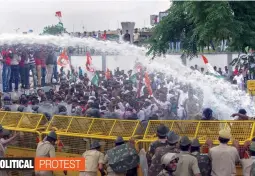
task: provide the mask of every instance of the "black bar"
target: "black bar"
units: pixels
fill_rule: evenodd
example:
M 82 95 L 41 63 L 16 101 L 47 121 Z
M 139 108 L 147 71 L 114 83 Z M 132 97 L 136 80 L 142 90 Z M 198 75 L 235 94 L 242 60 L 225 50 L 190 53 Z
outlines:
M 0 158 L 0 170 L 34 170 L 34 158 Z

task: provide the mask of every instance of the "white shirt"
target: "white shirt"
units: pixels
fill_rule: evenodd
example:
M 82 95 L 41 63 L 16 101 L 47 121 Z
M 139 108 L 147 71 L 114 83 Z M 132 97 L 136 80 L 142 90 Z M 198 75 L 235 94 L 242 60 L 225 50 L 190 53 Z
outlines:
M 188 92 L 185 93 L 181 90 L 179 90 L 180 96 L 179 94 L 178 107 L 185 105 L 184 104 L 184 103 L 188 98 Z
M 244 80 L 243 75 L 241 73 L 239 76 L 237 75 L 232 79 L 237 81 L 237 84 L 242 84 Z
M 123 34 L 119 34 L 119 42 L 125 41 L 124 40 L 124 35 Z
M 138 33 L 134 33 L 134 42 L 139 41 L 140 34 Z

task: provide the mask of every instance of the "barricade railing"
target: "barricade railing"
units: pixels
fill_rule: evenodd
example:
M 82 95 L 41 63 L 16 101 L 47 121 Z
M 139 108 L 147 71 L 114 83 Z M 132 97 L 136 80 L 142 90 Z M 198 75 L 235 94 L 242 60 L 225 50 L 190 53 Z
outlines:
M 166 125 L 170 130 L 174 131 L 181 136 L 188 136 L 190 139 L 197 138 L 203 146 L 208 138 L 212 140 L 214 145 L 219 144 L 218 139 L 218 132 L 222 129 L 229 129 L 232 135 L 232 139 L 238 140 L 241 146 L 248 140 L 251 140 L 255 134 L 255 121 L 199 121 L 163 120 L 165 121 L 157 120 L 149 121 L 147 127 L 143 128 L 138 120 L 118 120 L 114 119 L 92 118 L 82 117 L 62 116 L 56 115 L 49 121 L 41 114 L 13 112 L 6 112 L 0 111 L 0 122 L 4 128 L 12 131 L 16 131 L 20 133 L 15 141 L 8 147 L 6 156 L 11 157 L 34 157 L 37 144 L 42 139 L 54 128 L 58 137 L 56 148 L 56 156 L 70 157 L 81 156 L 85 151 L 89 149 L 94 140 L 98 140 L 102 146 L 102 152 L 105 152 L 115 146 L 115 140 L 117 136 L 122 136 L 126 142 L 131 138 L 136 138 L 136 147 L 139 149 L 144 148 L 147 152 L 151 142 L 155 141 L 158 138 L 156 137 L 157 127 L 161 124 Z M 78 172 L 70 172 L 70 175 L 76 175 Z
M 201 144 L 204 144 L 207 139 L 209 139 L 213 140 L 213 144 L 219 144 L 218 139 L 219 131 L 222 129 L 226 129 L 230 130 L 232 135 L 232 139 L 238 140 L 242 146 L 246 140 L 251 140 L 254 135 L 255 122 L 253 121 L 204 121 L 176 120 L 170 121 L 172 120 L 167 120 L 163 121 L 159 120 L 152 120 L 154 121 L 149 121 L 149 122 L 144 134 L 143 139 L 144 140 L 154 141 L 157 137 L 156 136 L 157 127 L 161 124 L 163 124 L 167 126 L 171 130 L 175 132 L 181 136 L 187 136 L 192 139 L 194 138 L 198 138 Z
M 54 129 L 59 133 L 64 133 L 69 134 L 80 135 L 85 136 L 83 135 L 91 136 L 118 137 L 116 136 L 128 137 L 141 136 L 141 138 L 143 134 L 143 130 L 138 120 L 117 120 L 113 119 L 95 118 L 76 117 L 68 116 L 54 116 L 50 122 L 46 130 L 47 133 L 53 129 Z

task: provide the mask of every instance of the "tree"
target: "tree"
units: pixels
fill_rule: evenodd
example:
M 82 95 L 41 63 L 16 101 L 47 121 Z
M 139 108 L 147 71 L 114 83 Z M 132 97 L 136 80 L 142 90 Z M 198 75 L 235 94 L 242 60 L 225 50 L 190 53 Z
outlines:
M 58 35 L 64 33 L 62 32 L 66 32 L 66 29 L 64 28 L 62 23 L 58 23 L 57 25 L 53 25 L 44 27 L 42 35 L 43 34 L 54 35 Z
M 164 54 L 166 53 L 169 46 L 169 42 L 178 40 L 181 41 L 184 54 L 191 57 L 197 55 L 199 47 L 209 46 L 211 42 L 216 43 L 225 40 L 230 41 L 230 50 L 241 51 L 245 51 L 245 47 L 255 48 L 255 13 L 253 9 L 255 8 L 255 3 L 243 1 L 242 2 L 230 1 L 231 2 L 225 1 L 188 1 L 182 2 L 178 1 L 174 1 L 168 11 L 169 13 L 155 28 L 154 26 L 153 34 L 149 42 L 150 46 L 149 50 L 147 54 L 152 54 L 153 57 Z

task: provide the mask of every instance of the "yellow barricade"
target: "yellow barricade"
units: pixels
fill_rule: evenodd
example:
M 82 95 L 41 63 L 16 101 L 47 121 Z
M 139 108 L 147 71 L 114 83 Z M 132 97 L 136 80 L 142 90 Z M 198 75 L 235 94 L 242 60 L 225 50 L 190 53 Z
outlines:
M 102 153 L 114 147 L 114 142 L 117 136 L 122 136 L 127 141 L 131 138 L 136 138 L 137 149 L 144 148 L 147 152 L 151 142 L 155 141 L 157 139 L 156 135 L 157 127 L 161 124 L 166 125 L 170 130 L 174 131 L 181 136 L 187 136 L 191 139 L 198 138 L 201 144 L 205 143 L 206 139 L 212 139 L 214 145 L 218 145 L 218 132 L 222 129 L 227 129 L 231 131 L 233 139 L 238 140 L 242 146 L 246 140 L 250 140 L 254 137 L 255 121 L 195 121 L 167 120 L 163 121 L 155 120 L 149 122 L 145 130 L 144 130 L 139 121 L 133 120 L 121 120 L 111 119 L 93 118 L 64 116 L 54 116 L 50 122 L 41 114 L 24 113 L 14 112 L 0 112 L 0 121 L 4 128 L 13 131 L 18 131 L 20 134 L 15 142 L 8 147 L 7 152 L 7 157 L 31 157 L 35 156 L 35 150 L 37 146 L 37 142 L 43 138 L 54 128 L 58 137 L 56 148 L 56 156 L 71 157 L 81 156 L 83 152 L 89 149 L 91 144 L 94 140 L 99 140 L 102 146 Z M 78 172 L 69 172 L 68 175 L 78 175 Z M 63 175 L 62 172 L 56 172 L 56 175 Z
M 201 144 L 205 143 L 206 139 L 210 139 L 213 140 L 213 144 L 219 144 L 218 141 L 218 134 L 221 129 L 227 129 L 231 131 L 232 137 L 234 139 L 239 141 L 241 145 L 247 140 L 251 140 L 254 135 L 255 122 L 253 121 L 191 121 L 187 120 L 183 121 L 173 120 L 174 121 L 169 120 L 163 121 L 154 120 L 149 122 L 144 134 L 143 138 L 144 139 L 139 142 L 144 141 L 151 142 L 157 139 L 156 135 L 157 127 L 161 124 L 163 124 L 169 127 L 169 129 L 175 132 L 181 136 L 187 136 L 192 139 L 194 138 L 198 138 Z
M 255 81 L 253 80 L 248 80 L 247 83 L 247 91 L 248 91 L 250 95 L 254 96 L 255 94 Z
M 142 135 L 140 122 L 137 120 L 117 120 L 113 119 L 93 118 L 78 117 L 64 116 L 54 116 L 50 122 L 47 128 L 46 132 L 48 132 L 55 128 L 56 129 L 58 133 L 63 133 L 79 135 L 79 134 L 83 136 L 86 135 L 91 137 L 95 136 L 115 137 L 120 136 L 129 138 L 132 137 Z
M 58 137 L 56 148 L 57 153 L 55 154 L 58 156 L 68 157 L 81 156 L 85 151 L 90 149 L 90 145 L 96 140 L 100 142 L 101 146 L 101 150 L 103 153 L 115 146 L 115 140 L 117 136 L 123 136 L 124 140 L 128 140 L 132 137 L 137 137 L 142 136 L 140 123 L 139 121 L 125 120 L 106 119 L 94 118 L 76 117 L 64 116 L 54 116 L 50 122 L 48 126 L 46 131 L 41 134 L 43 138 L 53 129 L 55 129 Z M 78 175 L 78 172 L 74 171 L 71 171 L 67 174 L 73 176 Z M 62 175 L 62 172 L 56 172 L 55 175 Z
M 44 131 L 46 128 L 44 126 L 48 124 L 48 120 L 41 114 L 26 113 L 14 112 L 0 112 L 0 119 L 1 123 L 6 130 L 10 130 L 11 132 L 16 131 L 18 134 L 17 138 L 10 144 L 9 144 L 7 149 L 6 152 L 6 157 L 34 157 L 37 145 L 37 144 L 41 139 L 41 133 L 39 132 L 40 128 L 44 127 Z M 12 170 L 11 175 L 32 175 L 32 171 L 13 171 Z

